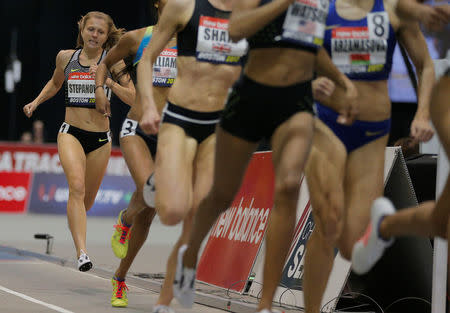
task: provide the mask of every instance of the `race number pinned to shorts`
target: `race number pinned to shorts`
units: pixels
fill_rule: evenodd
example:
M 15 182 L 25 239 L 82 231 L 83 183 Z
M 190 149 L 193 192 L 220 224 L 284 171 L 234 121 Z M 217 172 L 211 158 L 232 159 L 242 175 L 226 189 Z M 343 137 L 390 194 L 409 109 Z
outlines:
M 333 63 L 344 73 L 361 73 L 382 71 L 386 62 L 388 46 L 388 39 L 390 30 L 389 25 L 389 18 L 387 12 L 374 12 L 367 15 L 367 26 L 359 26 L 337 27 L 332 30 L 331 51 Z
M 136 130 L 138 126 L 138 121 L 133 120 L 128 118 L 126 118 L 123 123 L 122 126 L 120 133 L 120 138 L 126 137 L 129 136 L 135 136 L 136 134 Z
M 160 87 L 168 87 L 172 86 L 177 75 L 177 65 L 176 67 L 177 49 L 175 48 L 168 48 L 164 49 L 158 57 L 153 66 L 153 85 Z
M 248 42 L 244 39 L 236 43 L 232 42 L 229 36 L 228 30 L 229 20 L 219 18 L 204 16 L 200 16 L 196 53 L 197 60 L 207 62 L 219 64 L 239 65 L 241 57 L 246 54 L 248 47 Z
M 328 0 L 297 0 L 290 5 L 287 11 L 283 27 L 282 40 L 300 44 L 316 45 L 321 46 L 323 42 L 327 17 L 328 13 L 329 4 Z

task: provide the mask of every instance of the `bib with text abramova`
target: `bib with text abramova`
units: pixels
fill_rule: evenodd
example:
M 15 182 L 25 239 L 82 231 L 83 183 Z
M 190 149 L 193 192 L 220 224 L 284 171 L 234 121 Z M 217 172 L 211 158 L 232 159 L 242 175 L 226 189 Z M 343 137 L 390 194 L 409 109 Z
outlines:
M 388 78 L 392 63 L 392 56 L 396 41 L 394 32 L 391 26 L 388 13 L 384 11 L 383 0 L 375 0 L 374 7 L 362 20 L 345 20 L 338 15 L 333 1 L 330 5 L 330 10 L 327 22 L 327 28 L 324 46 L 331 55 L 333 63 L 344 73 L 352 79 L 363 80 L 383 80 Z
M 323 42 L 326 22 L 329 6 L 329 0 L 297 0 L 291 4 L 287 10 L 283 26 L 283 30 L 281 38 L 282 40 L 300 44 L 308 44 L 321 46 Z
M 177 51 L 176 47 L 171 48 L 165 48 L 157 58 L 153 66 L 153 85 L 161 87 L 168 87 L 172 86 L 174 82 L 177 75 L 177 64 L 176 66 Z
M 240 65 L 241 57 L 246 54 L 248 47 L 248 42 L 244 39 L 236 43 L 231 42 L 228 31 L 229 20 L 221 18 L 206 16 L 200 16 L 197 39 L 196 56 L 197 60 L 207 62 L 219 64 Z
M 70 107 L 95 108 L 95 78 L 89 72 L 89 67 L 83 66 L 79 62 L 79 56 L 82 49 L 75 51 L 75 52 L 65 69 L 65 100 L 67 106 Z M 108 99 L 111 97 L 111 90 L 104 84 L 103 88 Z M 100 63 L 107 51 L 104 51 L 98 63 Z M 110 72 L 107 76 L 111 77 Z

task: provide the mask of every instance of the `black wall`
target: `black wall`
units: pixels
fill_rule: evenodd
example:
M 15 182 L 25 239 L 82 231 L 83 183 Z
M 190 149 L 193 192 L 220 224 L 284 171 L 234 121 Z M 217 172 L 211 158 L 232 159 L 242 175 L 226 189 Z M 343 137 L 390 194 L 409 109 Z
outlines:
M 127 2 L 95 0 L 88 1 L 78 0 L 0 0 L 0 33 L 1 37 L 0 52 L 0 140 L 18 140 L 22 132 L 31 129 L 32 120 L 40 119 L 45 122 L 48 141 L 56 141 L 57 131 L 64 118 L 63 88 L 55 97 L 41 105 L 30 120 L 22 113 L 22 107 L 33 100 L 51 77 L 55 66 L 55 59 L 59 50 L 75 48 L 78 30 L 77 22 L 83 14 L 93 10 L 103 11 L 111 16 L 117 26 L 130 30 L 154 23 L 155 12 L 151 0 L 136 0 Z M 7 94 L 4 89 L 4 74 L 9 57 L 11 42 L 11 33 L 15 27 L 18 32 L 17 55 L 22 64 L 22 80 L 16 87 L 15 95 Z M 124 106 L 118 102 L 117 106 Z M 119 100 L 115 99 L 115 104 Z M 117 128 L 117 124 L 112 126 Z

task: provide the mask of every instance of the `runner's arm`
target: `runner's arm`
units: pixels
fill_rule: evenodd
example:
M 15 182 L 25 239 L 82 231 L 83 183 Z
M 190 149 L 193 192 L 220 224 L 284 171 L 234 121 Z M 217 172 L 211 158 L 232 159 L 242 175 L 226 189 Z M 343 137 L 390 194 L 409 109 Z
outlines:
M 106 56 L 98 66 L 95 77 L 95 86 L 103 86 L 106 84 L 121 100 L 129 105 L 133 105 L 135 101 L 135 90 L 134 85 L 130 82 L 129 75 L 122 75 L 121 71 L 125 67 L 124 63 L 118 63 L 132 53 L 129 51 L 134 45 L 135 40 L 134 37 L 134 31 L 124 34 L 116 45 L 109 50 Z M 95 89 L 96 101 L 96 109 L 102 113 L 109 115 L 110 113 L 110 104 L 102 87 L 100 87 Z M 107 77 L 107 71 L 115 72 L 116 75 L 121 83 L 117 85 L 114 81 Z
M 235 42 L 244 38 L 248 38 L 250 37 L 285 11 L 294 0 L 278 0 L 272 1 L 259 7 L 260 0 L 235 0 L 233 4 L 233 10 L 230 18 L 229 29 L 230 38 Z
M 106 81 L 106 85 L 111 89 L 113 93 L 119 97 L 122 101 L 131 106 L 135 103 L 135 98 L 136 94 L 134 85 L 128 73 L 121 72 L 125 69 L 125 64 L 123 60 L 121 60 L 113 66 L 112 71 L 115 77 L 117 77 L 118 83 L 116 83 L 113 79 L 109 78 Z
M 431 127 L 430 116 L 430 103 L 432 90 L 435 83 L 435 75 L 433 62 L 429 54 L 426 42 L 417 22 L 407 22 L 402 24 L 398 32 L 398 36 L 399 40 L 405 48 L 415 67 L 418 81 L 418 108 L 411 127 L 411 135 L 419 141 L 428 141 L 432 137 L 434 132 Z
M 169 0 L 165 6 L 158 23 L 158 27 L 154 29 L 151 41 L 148 46 L 144 51 L 137 68 L 137 78 L 136 105 L 143 113 L 140 122 L 141 128 L 147 133 L 156 133 L 158 129 L 159 117 L 153 96 L 152 84 L 153 78 L 153 65 L 159 55 L 181 27 L 182 23 L 180 22 L 185 16 L 179 12 L 186 12 L 186 7 L 189 2 L 184 0 Z
M 74 51 L 72 50 L 61 50 L 56 57 L 56 64 L 55 69 L 51 78 L 46 84 L 37 97 L 33 101 L 26 105 L 25 105 L 23 109 L 25 114 L 30 117 L 36 108 L 42 103 L 56 95 L 56 94 L 61 88 L 64 82 L 65 78 L 64 70 L 70 58 Z
M 350 79 L 337 68 L 332 61 L 329 56 L 326 50 L 322 46 L 317 53 L 315 65 L 317 76 L 324 76 L 330 79 L 338 86 L 346 90 L 347 107 L 340 112 L 342 117 L 338 118 L 338 122 L 345 124 L 351 124 L 354 120 L 358 114 L 357 99 L 357 90 L 355 86 Z

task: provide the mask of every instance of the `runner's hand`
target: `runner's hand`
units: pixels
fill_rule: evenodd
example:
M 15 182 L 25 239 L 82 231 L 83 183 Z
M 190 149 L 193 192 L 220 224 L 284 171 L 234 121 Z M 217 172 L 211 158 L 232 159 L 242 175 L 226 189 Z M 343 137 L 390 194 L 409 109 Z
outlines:
M 416 116 L 412 122 L 411 125 L 411 130 L 410 134 L 413 139 L 417 142 L 426 142 L 430 140 L 433 136 L 434 135 L 434 131 L 431 125 L 431 121 L 428 119 L 418 116 Z
M 95 91 L 95 106 L 96 110 L 105 116 L 110 117 L 111 115 L 110 107 L 110 103 L 106 96 L 105 92 L 103 87 L 97 87 Z
M 32 102 L 28 104 L 23 107 L 23 110 L 25 114 L 28 118 L 30 118 L 37 107 L 37 105 L 33 102 Z
M 359 106 L 357 100 L 358 93 L 356 88 L 354 84 L 346 77 L 346 87 L 345 101 L 342 102 L 346 104 L 339 110 L 339 115 L 337 119 L 337 123 L 345 125 L 349 125 L 353 124 L 359 113 Z
M 331 80 L 325 77 L 318 77 L 317 79 L 313 80 L 312 85 L 313 95 L 314 99 L 320 102 L 324 102 L 327 98 L 331 96 L 335 89 L 335 83 Z
M 89 72 L 92 78 L 95 79 L 95 75 L 98 68 L 98 65 L 94 64 L 96 65 L 91 65 L 89 69 Z
M 147 105 L 143 111 L 142 116 L 139 122 L 139 125 L 144 132 L 144 133 L 149 134 L 156 134 L 158 131 L 160 121 L 160 117 L 154 105 Z
M 428 5 L 421 5 L 421 8 L 417 17 L 418 20 L 421 21 L 425 28 L 430 31 L 441 31 L 449 23 L 450 19 L 450 5 L 442 5 L 433 7 Z

